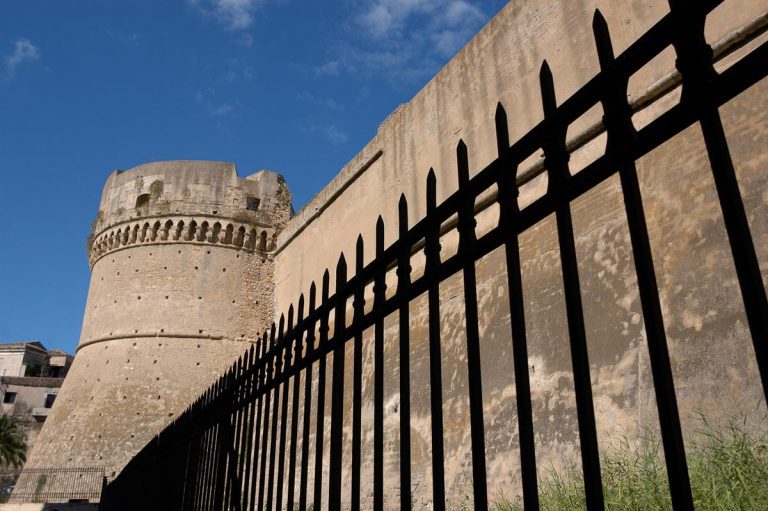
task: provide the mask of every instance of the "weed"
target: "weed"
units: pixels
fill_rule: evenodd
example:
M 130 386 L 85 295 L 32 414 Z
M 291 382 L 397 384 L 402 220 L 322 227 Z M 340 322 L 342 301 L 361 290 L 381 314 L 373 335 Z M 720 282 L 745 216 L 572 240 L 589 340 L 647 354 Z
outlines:
M 734 419 L 725 427 L 715 427 L 700 415 L 702 426 L 695 439 L 687 447 L 688 466 L 695 508 L 702 511 L 768 510 L 768 421 L 763 421 L 756 431 L 748 428 L 744 419 Z M 606 449 L 600 457 L 606 510 L 668 510 L 672 509 L 667 483 L 666 470 L 658 440 L 652 438 L 638 447 L 632 447 L 626 439 Z M 584 481 L 580 469 L 574 466 L 561 471 L 550 471 L 539 483 L 540 508 L 544 511 L 573 511 L 585 509 Z M 523 511 L 521 498 L 508 499 L 501 492 L 494 503 L 496 511 Z

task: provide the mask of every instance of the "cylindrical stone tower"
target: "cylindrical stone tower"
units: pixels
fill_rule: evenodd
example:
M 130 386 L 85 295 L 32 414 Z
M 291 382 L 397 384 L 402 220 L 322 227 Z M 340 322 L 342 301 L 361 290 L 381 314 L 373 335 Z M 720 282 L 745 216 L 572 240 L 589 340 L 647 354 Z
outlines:
M 79 346 L 74 363 L 25 467 L 104 467 L 108 479 L 114 477 L 133 455 L 227 369 L 273 319 L 273 268 L 271 255 L 277 235 L 291 215 L 290 195 L 281 175 L 266 170 L 240 179 L 233 164 L 202 161 L 175 161 L 144 164 L 123 172 L 115 171 L 107 180 L 88 247 L 92 275 Z

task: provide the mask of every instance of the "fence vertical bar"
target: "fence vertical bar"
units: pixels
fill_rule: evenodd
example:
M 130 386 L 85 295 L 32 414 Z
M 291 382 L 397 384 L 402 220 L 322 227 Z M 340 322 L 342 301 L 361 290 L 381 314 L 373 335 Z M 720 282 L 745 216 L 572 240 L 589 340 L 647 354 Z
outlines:
M 301 372 L 297 370 L 293 372 L 294 383 L 292 395 L 290 443 L 289 462 L 286 510 L 292 511 L 294 507 L 294 502 L 295 480 L 298 426 Z M 304 295 L 301 294 L 298 302 L 297 319 L 297 326 L 296 331 L 293 335 L 294 341 L 294 348 L 293 367 L 300 368 L 303 362 L 302 357 L 303 347 L 302 345 L 304 333 L 302 327 L 304 312 Z
M 323 275 L 321 295 L 321 306 L 323 310 L 320 321 L 319 336 L 319 343 L 318 347 L 321 352 L 318 370 L 318 385 L 316 433 L 315 468 L 313 494 L 313 509 L 321 510 L 322 494 L 322 471 L 324 432 L 325 408 L 326 381 L 326 366 L 329 322 L 329 273 L 327 269 Z
M 266 371 L 267 334 L 265 330 L 261 338 L 261 344 L 258 359 L 258 366 L 256 378 L 257 393 L 258 397 L 256 415 L 256 423 L 254 429 L 253 467 L 252 472 L 250 495 L 249 501 L 247 506 L 249 510 L 256 507 L 258 495 L 258 486 L 263 470 L 263 461 L 266 451 L 261 433 L 262 417 L 266 415 L 264 411 L 264 404 L 269 393 L 265 389 L 264 382 Z
M 269 437 L 270 412 L 272 389 L 275 339 L 276 325 L 272 322 L 269 338 L 268 347 L 266 347 L 264 356 L 266 363 L 264 370 L 265 374 L 263 378 L 264 386 L 265 400 L 263 414 L 263 435 L 261 445 L 261 458 L 260 465 L 258 509 L 264 509 L 265 488 L 265 484 L 267 468 L 267 457 Z
M 276 344 L 272 346 L 273 350 L 274 370 L 273 389 L 274 397 L 272 415 L 269 469 L 266 505 L 266 509 L 271 510 L 273 507 L 275 484 L 275 479 L 278 431 L 279 423 L 280 388 L 279 381 L 282 375 L 283 361 L 283 342 L 285 330 L 285 316 L 281 315 L 279 320 L 278 335 Z
M 634 155 L 635 131 L 632 122 L 632 113 L 625 94 L 628 88 L 629 76 L 616 71 L 614 54 L 607 24 L 600 11 L 596 10 L 593 22 L 593 28 L 603 81 L 602 89 L 604 116 L 603 122 L 607 131 L 606 154 L 618 167 L 635 266 L 647 340 L 660 426 L 672 503 L 675 510 L 693 510 L 693 504 L 683 439 L 668 348 L 650 244 Z
M 285 466 L 285 460 L 288 414 L 288 395 L 292 362 L 292 356 L 291 341 L 294 337 L 293 324 L 294 309 L 292 303 L 289 308 L 286 334 L 283 340 L 284 348 L 282 351 L 284 355 L 283 374 L 286 376 L 283 382 L 282 397 L 282 407 L 280 423 L 280 442 L 278 452 L 278 464 L 276 496 L 276 509 L 282 509 Z
M 717 74 L 712 63 L 712 50 L 706 41 L 705 34 L 706 12 L 703 5 L 687 0 L 668 0 L 675 21 L 674 46 L 678 57 L 676 62 L 683 84 L 681 103 L 693 110 L 698 118 L 708 155 L 725 225 L 747 317 L 762 383 L 764 396 L 768 397 L 768 302 L 757 257 L 727 140 L 717 106 L 713 97 L 716 87 Z
M 351 511 L 360 511 L 361 473 L 362 405 L 362 356 L 363 330 L 360 325 L 364 318 L 365 312 L 364 308 L 365 304 L 364 296 L 365 288 L 364 283 L 358 282 L 355 292 L 353 306 L 354 314 L 353 321 L 355 328 L 353 362 L 353 392 L 352 415 L 352 452 L 351 469 L 352 473 L 351 490 Z M 364 248 L 362 235 L 357 235 L 356 250 L 355 275 L 359 276 L 362 272 L 364 267 Z
M 254 446 L 254 434 L 258 429 L 255 423 L 256 411 L 259 401 L 257 385 L 258 381 L 258 364 L 259 340 L 252 346 L 250 352 L 248 374 L 248 390 L 246 395 L 249 402 L 248 409 L 248 416 L 246 432 L 245 453 L 244 452 L 245 463 L 243 474 L 243 491 L 242 500 L 244 509 L 250 509 L 251 486 L 252 470 L 256 453 Z
M 343 252 L 339 259 L 336 270 L 336 284 L 335 288 L 336 304 L 334 319 L 332 383 L 330 458 L 329 489 L 329 510 L 337 511 L 341 509 L 343 416 L 344 376 L 345 362 L 346 304 L 346 289 L 347 267 Z
M 569 155 L 566 148 L 567 126 L 557 120 L 557 107 L 553 79 L 548 64 L 544 60 L 540 75 L 543 108 L 547 130 L 547 136 L 542 145 L 544 152 L 544 164 L 548 171 L 549 183 L 547 194 L 554 202 L 569 336 L 572 362 L 581 452 L 587 507 L 590 511 L 604 509 L 599 457 L 586 335 L 570 204 L 563 195 L 571 175 L 568 166 Z
M 374 294 L 373 313 L 375 318 L 374 333 L 374 440 L 373 496 L 373 505 L 374 511 L 383 511 L 383 422 L 384 404 L 384 379 L 383 375 L 384 365 L 384 306 L 386 295 L 386 267 L 383 260 L 384 248 L 384 227 L 383 218 L 379 216 L 376 223 L 376 259 L 377 263 L 374 281 Z
M 500 160 L 504 162 L 497 175 L 498 199 L 500 211 L 499 218 L 499 227 L 503 234 L 505 250 L 511 326 L 520 455 L 523 502 L 526 511 L 534 511 L 539 509 L 537 482 L 535 447 L 526 331 L 518 227 L 518 220 L 520 211 L 518 202 L 519 192 L 516 179 L 517 163 L 508 155 L 510 147 L 507 116 L 502 104 L 498 103 L 495 118 L 497 141 L 497 150 Z
M 397 271 L 397 292 L 399 307 L 399 354 L 400 360 L 399 375 L 400 397 L 400 505 L 401 509 L 409 509 L 411 505 L 411 450 L 410 427 L 410 344 L 409 311 L 410 307 L 408 295 L 410 284 L 411 267 L 410 262 L 410 244 L 408 240 L 408 208 L 405 195 L 401 194 L 398 207 L 399 229 Z
M 310 437 L 311 417 L 311 397 L 313 366 L 312 362 L 312 357 L 314 353 L 315 329 L 315 323 L 313 319 L 307 327 L 306 348 L 306 358 L 309 362 L 305 371 L 305 380 L 304 399 L 303 418 L 302 447 L 300 477 L 299 500 L 299 509 L 303 510 L 307 509 L 308 480 L 308 465 Z M 316 290 L 316 284 L 312 282 L 309 293 L 309 300 L 308 317 L 314 317 L 315 310 Z
M 479 338 L 475 259 L 474 247 L 476 240 L 474 210 L 475 196 L 468 190 L 469 180 L 469 168 L 467 146 L 461 139 L 457 146 L 457 162 L 459 189 L 464 191 L 458 211 L 458 221 L 459 243 L 458 254 L 462 262 L 464 293 L 469 396 L 473 478 L 473 495 L 475 510 L 487 511 L 487 490 L 482 385 L 482 379 Z
M 433 222 L 428 225 L 425 238 L 425 277 L 428 282 L 428 321 L 430 385 L 432 469 L 433 490 L 432 495 L 433 511 L 444 511 L 445 505 L 444 444 L 443 440 L 444 432 L 442 400 L 442 365 L 441 342 L 440 299 L 439 293 L 440 285 L 439 269 L 440 265 L 440 222 Z M 433 217 L 437 206 L 436 197 L 436 177 L 434 169 L 430 168 L 427 179 L 427 218 Z

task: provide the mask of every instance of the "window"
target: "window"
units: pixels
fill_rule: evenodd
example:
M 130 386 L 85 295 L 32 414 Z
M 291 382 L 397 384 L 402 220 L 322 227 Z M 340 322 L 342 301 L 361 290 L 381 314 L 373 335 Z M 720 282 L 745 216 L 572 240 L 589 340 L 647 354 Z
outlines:
M 246 202 L 246 210 L 251 211 L 258 211 L 260 204 L 260 200 L 259 198 L 248 196 Z
M 47 394 L 46 397 L 44 407 L 47 408 L 51 408 L 57 396 L 56 394 Z
M 25 369 L 25 376 L 31 376 L 38 377 L 43 375 L 43 368 L 41 365 L 33 364 L 28 364 Z
M 15 403 L 17 395 L 17 393 L 15 392 L 6 392 L 4 396 L 3 403 L 7 404 L 11 404 Z
M 141 215 L 147 212 L 149 206 L 150 198 L 150 194 L 142 194 L 137 197 L 135 205 L 136 210 L 138 215 Z

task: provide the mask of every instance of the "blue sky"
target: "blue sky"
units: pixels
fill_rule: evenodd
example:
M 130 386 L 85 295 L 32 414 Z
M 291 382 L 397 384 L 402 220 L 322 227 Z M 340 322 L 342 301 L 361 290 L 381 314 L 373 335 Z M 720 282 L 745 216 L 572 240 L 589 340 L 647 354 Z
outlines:
M 103 184 L 112 169 L 126 169 L 149 160 L 200 159 L 233 161 L 243 176 L 266 167 L 284 174 L 294 195 L 294 206 L 299 209 L 316 193 L 375 135 L 378 124 L 399 104 L 407 101 L 506 3 L 502 0 L 124 0 L 0 0 L 0 169 L 2 196 L 0 211 L 0 341 L 33 340 L 72 352 L 78 341 L 89 278 L 84 242 L 96 212 Z

